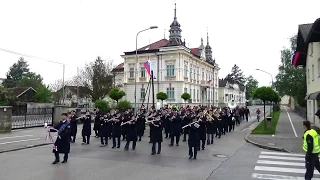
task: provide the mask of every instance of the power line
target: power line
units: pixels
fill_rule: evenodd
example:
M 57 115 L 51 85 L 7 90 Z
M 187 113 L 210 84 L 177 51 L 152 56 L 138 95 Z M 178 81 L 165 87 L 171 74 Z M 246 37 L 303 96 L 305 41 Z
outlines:
M 39 59 L 49 62 L 57 64 L 66 65 L 66 64 L 59 62 L 53 61 L 43 58 L 30 55 L 17 52 L 1 48 L 0 47 L 0 51 L 2 51 L 13 54 L 18 55 L 25 57 L 33 58 L 38 59 Z

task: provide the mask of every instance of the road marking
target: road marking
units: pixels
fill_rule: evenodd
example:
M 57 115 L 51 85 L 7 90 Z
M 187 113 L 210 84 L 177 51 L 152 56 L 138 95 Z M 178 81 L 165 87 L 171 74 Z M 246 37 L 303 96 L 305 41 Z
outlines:
M 296 166 L 300 166 L 304 167 L 305 165 L 305 163 L 288 162 L 282 161 L 274 161 L 262 160 L 258 160 L 257 162 L 258 164 L 262 164 L 277 165 L 281 165 Z
M 1 143 L 0 144 L 1 145 L 9 144 L 22 142 L 33 141 L 42 139 L 40 138 L 36 138 L 34 139 L 28 139 L 16 141 L 7 142 Z
M 273 180 L 305 180 L 305 178 L 303 177 L 286 176 L 280 175 L 264 174 L 263 174 L 253 173 L 251 177 L 252 178 L 258 179 Z M 320 178 L 311 178 L 314 180 L 320 180 Z
M 24 135 L 22 136 L 16 136 L 4 137 L 0 138 L 0 140 L 5 139 L 18 138 L 25 137 L 29 137 L 34 135 Z
M 298 137 L 295 129 L 290 116 L 288 112 L 286 107 L 284 106 L 285 109 L 289 119 L 291 125 L 294 133 L 295 137 Z
M 273 155 L 277 155 L 292 156 L 303 157 L 306 155 L 300 154 L 288 153 L 274 152 L 261 151 L 261 154 Z
M 265 171 L 278 172 L 293 173 L 299 173 L 303 174 L 307 171 L 305 169 L 291 168 L 274 167 L 261 166 L 255 166 L 254 170 L 261 171 Z M 313 173 L 318 175 L 319 173 L 320 172 L 316 171 Z
M 286 160 L 301 161 L 305 161 L 305 158 L 290 157 L 273 156 L 270 156 L 260 155 L 259 158 L 264 159 L 271 159 Z

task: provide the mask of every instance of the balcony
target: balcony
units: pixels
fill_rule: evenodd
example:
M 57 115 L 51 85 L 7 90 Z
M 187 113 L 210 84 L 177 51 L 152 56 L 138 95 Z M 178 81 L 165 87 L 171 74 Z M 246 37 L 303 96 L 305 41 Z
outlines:
M 167 81 L 175 81 L 176 80 L 176 76 L 166 76 L 165 79 Z
M 136 78 L 128 78 L 128 83 L 133 83 L 135 79 Z
M 146 81 L 146 77 L 140 77 L 139 80 L 141 82 L 145 82 Z

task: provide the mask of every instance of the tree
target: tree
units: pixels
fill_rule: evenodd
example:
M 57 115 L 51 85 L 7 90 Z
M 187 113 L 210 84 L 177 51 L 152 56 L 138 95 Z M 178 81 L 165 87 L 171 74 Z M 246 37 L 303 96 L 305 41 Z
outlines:
M 7 89 L 3 87 L 0 87 L 0 106 L 7 106 L 16 101 L 16 99 L 10 90 Z
M 246 86 L 245 84 L 246 90 L 246 99 L 250 99 L 252 96 L 252 92 L 253 94 L 254 90 L 258 88 L 258 82 L 257 80 L 253 78 L 254 77 L 250 75 L 250 76 L 247 77 L 246 82 Z
M 244 85 L 246 81 L 246 79 L 242 71 L 239 67 L 238 65 L 234 64 L 234 65 L 231 70 L 231 73 L 227 75 L 225 79 L 229 81 L 229 82 L 233 82 L 241 85 Z
M 191 98 L 191 95 L 190 94 L 185 92 L 185 94 L 184 92 L 181 96 L 182 99 L 184 99 L 185 103 L 187 103 L 185 102 Z
M 17 86 L 20 87 L 31 87 L 35 89 L 37 89 L 42 86 L 43 86 L 43 79 L 40 74 L 32 73 L 34 72 L 30 72 L 28 73 L 23 77 L 22 78 L 18 83 Z
M 123 98 L 126 94 L 125 92 L 118 88 L 114 88 L 110 90 L 108 94 L 109 97 L 117 102 L 118 105 L 118 101 Z
M 162 101 L 162 105 L 163 105 L 163 101 L 167 99 L 168 99 L 168 95 L 167 94 L 163 92 L 160 92 L 156 94 L 156 97 L 157 99 Z
M 252 97 L 259 99 L 263 101 L 264 105 L 264 113 L 265 111 L 265 107 L 266 101 L 273 101 L 275 98 L 275 94 L 274 90 L 270 87 L 262 86 L 264 87 L 262 87 L 255 89 L 255 90 L 252 95 L 254 96 Z M 266 120 L 265 120 L 264 121 L 265 125 L 265 131 L 266 129 Z M 265 113 L 264 114 L 264 118 L 265 119 Z
M 131 105 L 130 101 L 125 100 L 121 100 L 121 102 L 120 100 L 116 107 L 118 109 L 123 112 L 124 111 L 129 110 L 127 109 L 132 109 L 132 105 Z
M 11 88 L 16 87 L 22 78 L 29 73 L 29 69 L 28 66 L 29 66 L 26 61 L 25 61 L 23 57 L 20 57 L 20 58 L 17 63 L 14 63 L 10 68 L 6 75 L 6 79 L 2 83 L 5 88 Z
M 297 35 L 290 37 L 290 42 L 291 44 L 290 48 L 284 48 L 281 52 L 281 63 L 278 69 L 279 73 L 276 75 L 276 81 L 274 84 L 275 87 L 281 96 L 287 95 L 295 98 L 300 106 L 306 106 L 306 102 L 304 99 L 306 95 L 306 69 L 304 68 L 296 68 L 291 64 L 292 56 L 296 48 L 297 40 Z
M 51 103 L 53 98 L 52 96 L 52 92 L 49 89 L 49 88 L 44 85 L 39 86 L 36 90 L 37 90 L 36 96 L 35 94 L 35 98 L 36 102 L 45 103 Z
M 110 107 L 108 102 L 104 100 L 96 100 L 95 103 L 95 107 L 99 109 L 101 109 L 99 110 L 103 113 L 109 112 L 110 111 Z

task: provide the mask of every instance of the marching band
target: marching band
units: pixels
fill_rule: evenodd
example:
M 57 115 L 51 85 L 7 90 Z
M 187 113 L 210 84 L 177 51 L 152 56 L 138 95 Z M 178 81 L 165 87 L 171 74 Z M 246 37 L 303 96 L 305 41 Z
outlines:
M 95 111 L 94 124 L 95 137 L 101 139 L 101 147 L 107 146 L 110 139 L 112 139 L 112 148 L 120 148 L 121 142 L 120 140 L 122 135 L 122 141 L 126 141 L 124 150 L 128 152 L 130 143 L 132 142 L 132 150 L 136 150 L 137 141 L 141 141 L 147 126 L 149 126 L 149 135 L 152 146 L 151 155 L 161 154 L 161 145 L 163 141 L 163 135 L 165 135 L 165 139 L 170 138 L 169 146 L 179 146 L 181 134 L 183 137 L 183 141 L 188 141 L 189 151 L 189 158 L 196 159 L 198 151 L 205 150 L 205 147 L 214 143 L 214 137 L 219 138 L 227 132 L 234 131 L 235 126 L 240 124 L 241 119 L 247 118 L 250 112 L 247 108 L 234 105 L 229 105 L 229 107 L 220 108 L 211 106 L 212 107 L 201 106 L 174 108 L 166 106 L 158 110 L 154 108 L 147 110 L 142 107 L 135 117 L 130 109 L 123 112 L 116 110 L 106 113 L 101 113 L 98 109 Z M 88 111 L 84 117 L 76 117 L 73 111 L 69 117 L 70 127 L 70 142 L 74 144 L 75 140 L 78 120 L 82 121 L 82 134 L 83 140 L 82 144 L 86 145 L 90 144 L 91 128 L 91 115 Z

